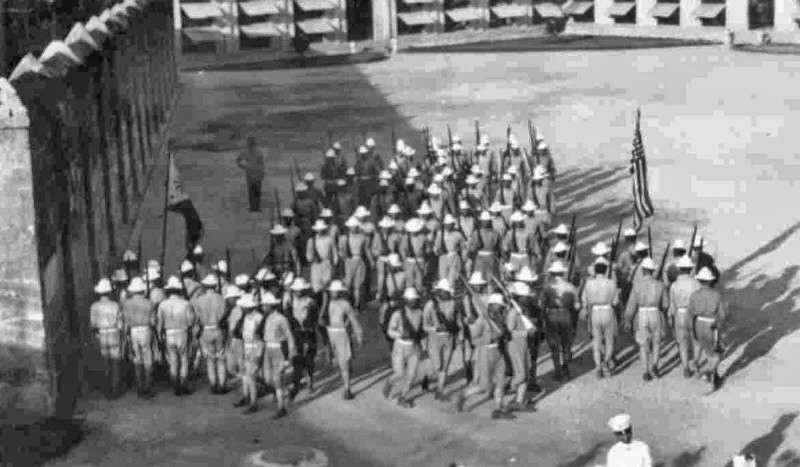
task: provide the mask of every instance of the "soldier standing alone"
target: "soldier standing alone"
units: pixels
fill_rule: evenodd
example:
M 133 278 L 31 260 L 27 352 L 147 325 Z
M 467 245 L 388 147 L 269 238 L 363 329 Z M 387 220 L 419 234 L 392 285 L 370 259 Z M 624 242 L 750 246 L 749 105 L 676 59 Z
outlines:
M 245 174 L 247 184 L 249 207 L 251 212 L 261 212 L 260 204 L 262 189 L 262 182 L 265 174 L 264 159 L 264 155 L 256 146 L 256 141 L 255 137 L 251 136 L 247 138 L 247 149 L 240 154 L 237 158 L 237 166 L 243 170 Z

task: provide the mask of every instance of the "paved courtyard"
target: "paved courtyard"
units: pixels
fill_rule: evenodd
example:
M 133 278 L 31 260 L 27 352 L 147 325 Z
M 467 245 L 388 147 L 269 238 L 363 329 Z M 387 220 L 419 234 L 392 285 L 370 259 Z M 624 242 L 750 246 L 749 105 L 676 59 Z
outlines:
M 631 218 L 630 182 L 627 171 L 636 106 L 642 108 L 642 130 L 648 157 L 656 217 L 652 223 L 655 252 L 660 256 L 664 243 L 678 235 L 688 241 L 694 219 L 723 271 L 722 285 L 734 316 L 724 333 L 730 349 L 721 368 L 727 379 L 724 387 L 712 394 L 705 383 L 684 380 L 676 371 L 645 385 L 629 338 L 620 345 L 627 370 L 611 379 L 595 380 L 584 333 L 580 334 L 573 381 L 561 386 L 552 379 L 547 354 L 539 360 L 544 392 L 534 412 L 510 421 L 492 422 L 487 403 L 461 415 L 423 395 L 409 411 L 386 403 L 378 391 L 388 364 L 373 312 L 367 312 L 368 343 L 357 360 L 356 400 L 341 402 L 337 378 L 327 378 L 313 396 L 302 395 L 291 416 L 277 423 L 269 418 L 274 409 L 268 397 L 261 413 L 246 418 L 230 407 L 234 394 L 220 398 L 200 392 L 181 400 L 164 391 L 152 402 L 142 402 L 130 395 L 118 401 L 87 401 L 90 429 L 87 440 L 53 465 L 236 465 L 246 452 L 286 442 L 310 444 L 329 452 L 336 466 L 437 466 L 456 461 L 472 465 L 578 466 L 600 464 L 612 441 L 605 425 L 609 416 L 623 410 L 632 414 L 636 436 L 649 443 L 655 459 L 663 466 L 719 466 L 742 448 L 757 454 L 760 465 L 800 466 L 800 373 L 792 356 L 800 346 L 798 299 L 800 252 L 800 211 L 793 205 L 800 194 L 800 158 L 793 149 L 800 147 L 800 59 L 733 52 L 718 46 L 645 51 L 504 53 L 400 54 L 385 62 L 353 67 L 269 71 L 190 73 L 181 77 L 184 87 L 172 132 L 177 141 L 176 158 L 184 183 L 206 225 L 205 249 L 215 258 L 231 246 L 234 272 L 249 272 L 267 244 L 268 213 L 248 213 L 243 179 L 234 162 L 248 135 L 255 135 L 270 154 L 264 202 L 271 207 L 276 187 L 285 206 L 290 202 L 289 179 L 293 159 L 305 170 L 318 170 L 328 130 L 341 141 L 353 162 L 353 141 L 372 135 L 386 155 L 392 130 L 420 150 L 423 125 L 445 137 L 447 123 L 472 146 L 475 118 L 496 144 L 503 144 L 507 122 L 524 143 L 526 120 L 531 117 L 551 146 L 559 171 L 556 194 L 564 216 L 577 212 L 581 253 L 588 260 L 588 246 L 600 239 L 609 240 L 620 217 Z M 164 177 L 156 175 L 142 213 L 144 255 L 158 257 Z M 168 269 L 176 269 L 183 243 L 182 221 L 169 216 Z M 675 348 L 669 345 L 663 361 L 675 365 Z

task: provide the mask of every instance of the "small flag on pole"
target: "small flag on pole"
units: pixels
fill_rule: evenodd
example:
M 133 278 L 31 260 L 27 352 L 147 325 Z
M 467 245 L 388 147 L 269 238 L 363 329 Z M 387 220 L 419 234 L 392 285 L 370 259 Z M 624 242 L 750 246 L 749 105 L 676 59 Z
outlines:
M 630 161 L 630 172 L 632 176 L 632 184 L 634 204 L 634 226 L 637 231 L 641 228 L 644 219 L 653 216 L 654 210 L 650 197 L 647 176 L 647 167 L 645 153 L 640 128 L 640 109 L 637 109 L 632 152 L 632 157 Z
M 186 227 L 187 243 L 187 248 L 192 248 L 201 240 L 203 233 L 203 225 L 189 195 L 184 192 L 183 185 L 172 155 L 169 155 L 168 191 L 167 204 L 166 209 L 179 213 L 184 217 Z

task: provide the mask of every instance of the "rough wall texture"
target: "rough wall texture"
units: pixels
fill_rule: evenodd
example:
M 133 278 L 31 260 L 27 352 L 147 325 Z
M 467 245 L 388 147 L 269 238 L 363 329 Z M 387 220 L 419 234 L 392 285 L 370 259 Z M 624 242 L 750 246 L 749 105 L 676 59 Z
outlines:
M 129 237 L 153 162 L 162 147 L 162 135 L 177 86 L 173 54 L 171 4 L 159 1 L 127 0 L 82 24 L 77 22 L 64 41 L 51 42 L 38 58 L 30 54 L 22 59 L 7 81 L 0 79 L 0 190 L 4 204 L 0 210 L 5 222 L 0 229 L 0 366 L 0 417 L 18 409 L 67 417 L 96 372 L 97 353 L 92 344 L 88 312 L 94 283 L 116 266 L 122 251 L 135 240 Z

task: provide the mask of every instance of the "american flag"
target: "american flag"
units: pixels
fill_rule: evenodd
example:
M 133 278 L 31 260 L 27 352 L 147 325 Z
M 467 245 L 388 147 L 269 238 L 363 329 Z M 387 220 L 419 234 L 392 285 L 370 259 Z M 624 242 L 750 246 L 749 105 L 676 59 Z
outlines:
M 632 176 L 632 184 L 634 204 L 634 226 L 637 231 L 641 228 L 644 219 L 653 216 L 654 210 L 649 193 L 649 189 L 647 181 L 647 167 L 645 153 L 640 128 L 640 109 L 637 109 L 636 117 L 635 130 L 633 141 L 632 157 L 630 161 L 630 172 Z

